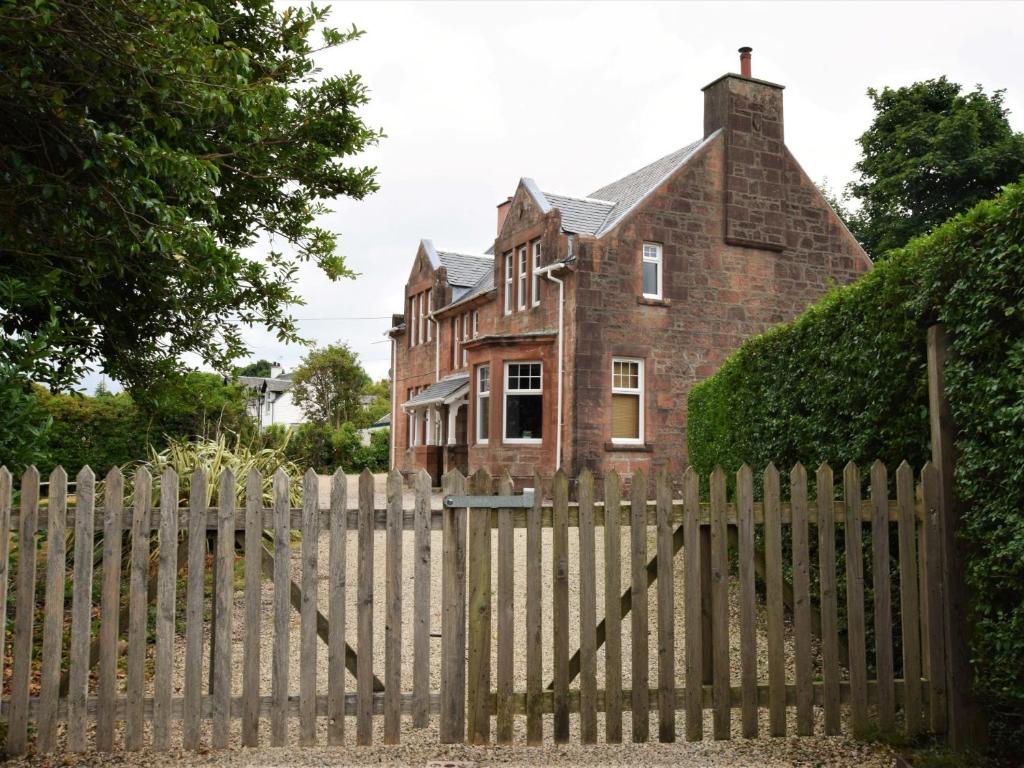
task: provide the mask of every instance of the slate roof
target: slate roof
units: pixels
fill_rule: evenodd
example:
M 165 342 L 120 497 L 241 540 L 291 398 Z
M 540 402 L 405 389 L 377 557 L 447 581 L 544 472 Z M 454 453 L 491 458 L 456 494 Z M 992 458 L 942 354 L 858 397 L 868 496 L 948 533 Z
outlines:
M 283 374 L 276 378 L 263 377 L 241 376 L 237 377 L 237 381 L 241 384 L 253 390 L 262 391 L 266 384 L 266 391 L 281 393 L 290 390 L 292 386 L 292 373 L 288 374 Z
M 459 393 L 459 389 L 468 388 L 469 377 L 467 373 L 449 377 L 430 385 L 424 390 L 405 402 L 402 407 L 405 408 L 418 405 L 424 405 L 443 401 L 448 398 Z
M 444 309 L 450 308 L 468 301 L 495 288 L 493 269 L 489 267 L 487 270 L 475 284 L 460 294 L 453 291 L 454 299 Z
M 696 141 L 634 172 L 583 197 L 570 196 L 539 191 L 535 183 L 529 179 L 523 179 L 524 184 L 537 201 L 542 210 L 552 207 L 561 210 L 563 231 L 600 237 L 609 231 L 624 218 L 626 214 L 650 194 L 717 134 L 712 134 L 704 139 Z
M 457 253 L 445 251 L 437 251 L 441 266 L 446 267 L 449 284 L 455 287 L 469 288 L 475 285 L 484 273 L 493 271 L 493 256 Z

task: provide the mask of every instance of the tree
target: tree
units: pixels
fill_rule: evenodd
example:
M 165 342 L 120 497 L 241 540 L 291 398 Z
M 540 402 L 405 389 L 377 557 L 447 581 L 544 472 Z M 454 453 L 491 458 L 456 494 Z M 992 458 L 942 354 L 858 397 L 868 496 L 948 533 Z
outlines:
M 94 365 L 133 389 L 181 368 L 180 355 L 191 352 L 219 371 L 246 352 L 239 329 L 242 324 L 262 324 L 286 341 L 299 337 L 288 306 L 302 303 L 293 288 L 299 263 L 313 261 L 332 279 L 353 276 L 337 247 L 336 235 L 315 223 L 331 197 L 361 198 L 376 190 L 375 169 L 350 162 L 383 134 L 365 125 L 358 111 L 367 101 L 367 90 L 357 73 L 320 77 L 312 54 L 358 39 L 361 31 L 325 28 L 326 9 L 280 7 L 272 0 L 40 0 L 0 4 L 0 315 L 0 361 L 25 368 L 24 376 L 60 389 L 69 386 Z M 269 235 L 271 248 L 259 256 L 244 252 Z M 18 351 L 26 344 L 37 344 L 43 353 L 27 358 Z
M 932 230 L 937 225 L 985 200 L 995 196 L 1001 187 L 1018 179 L 1024 171 L 1024 134 L 1015 133 L 1009 125 L 1007 109 L 1003 105 L 1003 90 L 987 95 L 978 85 L 973 92 L 963 94 L 961 86 L 942 77 L 899 88 L 868 89 L 876 115 L 871 126 L 858 140 L 864 155 L 854 168 L 861 176 L 847 188 L 851 196 L 860 201 L 860 209 L 850 219 L 851 230 L 874 259 L 884 258 L 886 252 Z
M 357 354 L 351 351 L 347 344 L 338 343 L 321 348 L 315 348 L 306 355 L 294 373 L 292 391 L 293 400 L 311 421 L 336 427 L 354 420 L 362 409 L 360 396 L 370 383 L 370 379 L 362 367 Z
M 235 367 L 235 376 L 262 377 L 266 378 L 271 376 L 271 362 L 265 359 L 261 359 L 249 363 L 243 366 Z

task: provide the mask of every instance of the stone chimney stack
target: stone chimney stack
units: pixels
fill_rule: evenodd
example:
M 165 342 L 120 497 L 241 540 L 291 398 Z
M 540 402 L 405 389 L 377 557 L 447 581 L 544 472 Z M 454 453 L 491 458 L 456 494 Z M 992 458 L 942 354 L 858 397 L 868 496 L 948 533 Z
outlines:
M 502 229 L 511 206 L 513 198 L 510 196 L 504 201 L 498 204 L 497 209 L 497 236 L 500 237 Z
M 723 75 L 705 87 L 704 133 L 705 138 L 720 129 L 724 133 L 726 206 L 725 239 L 731 244 L 777 251 L 783 250 L 786 243 L 784 208 L 786 192 L 784 175 L 785 157 L 783 122 L 783 86 L 752 78 L 751 73 L 751 47 L 739 48 L 741 73 Z

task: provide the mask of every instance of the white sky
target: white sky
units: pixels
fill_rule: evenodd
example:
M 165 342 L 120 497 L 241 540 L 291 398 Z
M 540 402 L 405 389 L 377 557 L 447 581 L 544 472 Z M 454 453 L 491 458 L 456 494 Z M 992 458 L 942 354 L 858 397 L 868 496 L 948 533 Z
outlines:
M 308 304 L 295 310 L 303 334 L 321 344 L 348 341 L 374 379 L 385 376 L 389 367 L 388 320 L 357 320 L 341 318 L 383 317 L 402 310 L 402 290 L 420 238 L 430 238 L 438 247 L 482 253 L 494 240 L 495 204 L 512 193 L 520 176 L 532 176 L 545 191 L 583 195 L 702 136 L 703 86 L 725 72 L 738 71 L 738 46 L 753 46 L 753 76 L 785 85 L 785 141 L 811 177 L 841 189 L 859 155 L 855 140 L 872 119 L 867 87 L 898 86 L 943 75 L 969 88 L 978 82 L 988 91 L 1004 87 L 1014 127 L 1024 128 L 1024 68 L 1020 64 L 1024 5 L 1012 3 L 643 3 L 434 3 L 336 2 L 330 23 L 341 29 L 355 22 L 367 35 L 320 57 L 325 74 L 358 71 L 371 90 L 371 103 L 361 112 L 369 125 L 382 128 L 388 137 L 363 159 L 379 168 L 380 191 L 361 202 L 338 200 L 323 223 L 341 234 L 340 245 L 350 267 L 362 274 L 355 280 L 331 283 L 312 265 L 300 269 L 298 290 Z M 254 358 L 278 360 L 290 371 L 305 353 L 303 347 L 280 345 L 270 334 L 255 329 L 246 333 Z M 84 383 L 91 392 L 96 376 Z

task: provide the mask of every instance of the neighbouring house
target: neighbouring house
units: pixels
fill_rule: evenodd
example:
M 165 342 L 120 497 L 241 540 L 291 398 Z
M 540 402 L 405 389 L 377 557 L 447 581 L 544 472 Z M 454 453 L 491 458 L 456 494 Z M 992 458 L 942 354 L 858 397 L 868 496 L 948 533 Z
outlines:
M 386 414 L 378 419 L 368 427 L 358 430 L 361 441 L 363 445 L 371 445 L 372 434 L 385 430 L 390 429 L 391 425 L 391 414 Z
M 261 429 L 273 425 L 281 425 L 293 427 L 306 422 L 305 414 L 292 401 L 292 373 L 285 373 L 281 365 L 273 364 L 271 368 L 271 376 L 265 377 L 239 376 L 236 381 L 248 389 L 247 408 L 250 415 L 257 423 Z
M 712 374 L 744 339 L 792 318 L 836 284 L 848 283 L 871 268 L 869 259 L 783 143 L 783 87 L 750 76 L 750 49 L 741 49 L 741 74 L 725 74 L 704 87 L 704 135 L 657 161 L 584 196 L 548 193 L 530 178 L 522 178 L 513 196 L 499 204 L 494 245 L 479 254 L 454 253 L 421 240 L 406 284 L 404 312 L 393 319 L 392 465 L 407 473 L 426 467 L 436 482 L 446 470 L 509 472 L 520 486 L 531 485 L 534 471 L 549 474 L 560 466 L 574 475 L 585 467 L 600 475 L 613 469 L 628 477 L 637 470 L 681 473 L 687 465 L 687 395 L 693 384 Z

